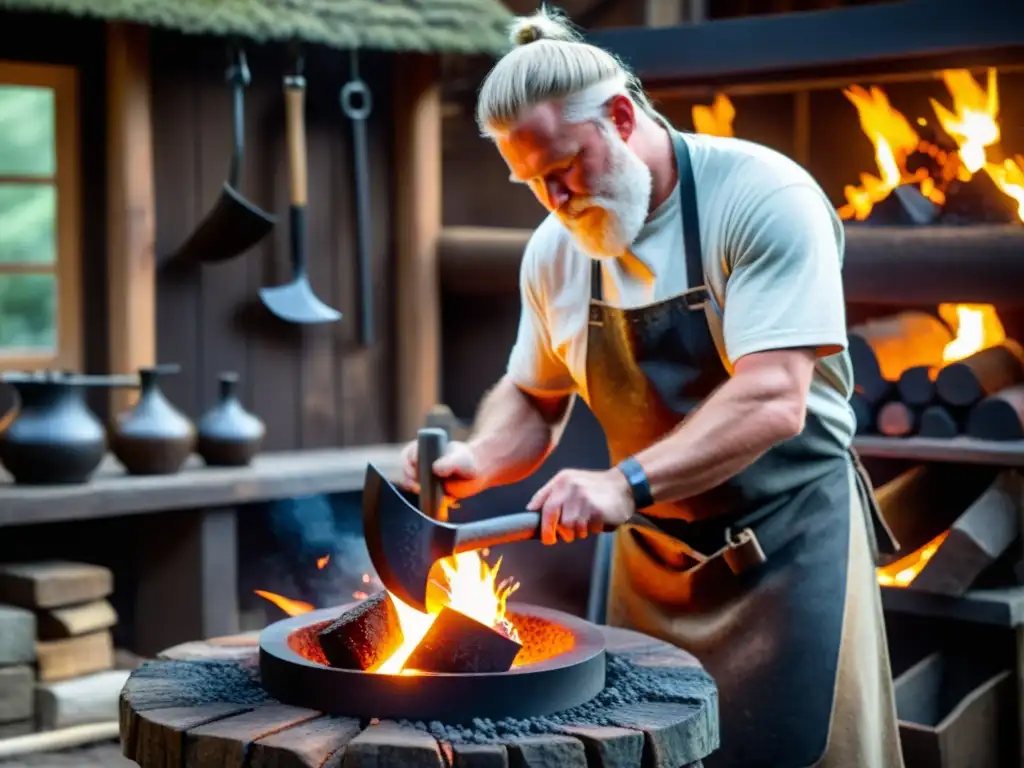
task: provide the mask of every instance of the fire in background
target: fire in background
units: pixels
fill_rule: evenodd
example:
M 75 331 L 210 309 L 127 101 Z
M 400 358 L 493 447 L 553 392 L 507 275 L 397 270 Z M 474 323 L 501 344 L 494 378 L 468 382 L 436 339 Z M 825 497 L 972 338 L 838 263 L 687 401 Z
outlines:
M 953 182 L 967 183 L 978 174 L 986 175 L 998 191 L 1014 202 L 1019 220 L 1024 221 L 1024 155 L 1011 156 L 1002 149 L 999 119 L 999 95 L 996 69 L 988 69 L 986 85 L 982 86 L 967 69 L 941 71 L 940 77 L 952 102 L 948 105 L 929 99 L 939 131 L 924 115 L 910 120 L 891 104 L 884 90 L 877 86 L 865 88 L 855 84 L 842 92 L 856 109 L 861 128 L 874 147 L 876 173 L 862 172 L 858 184 L 844 187 L 845 204 L 837 209 L 842 219 L 862 221 L 867 219 L 875 205 L 884 200 L 900 185 L 911 185 L 935 205 L 942 206 Z M 697 105 L 691 110 L 695 132 L 732 137 L 735 109 L 727 95 L 717 94 L 711 106 Z

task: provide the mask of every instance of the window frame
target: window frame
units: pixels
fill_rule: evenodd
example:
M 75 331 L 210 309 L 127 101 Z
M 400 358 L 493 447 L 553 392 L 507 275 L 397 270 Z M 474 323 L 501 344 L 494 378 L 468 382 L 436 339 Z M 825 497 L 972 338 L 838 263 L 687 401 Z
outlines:
M 51 353 L 32 353 L 20 350 L 8 352 L 0 347 L 0 370 L 37 370 L 49 368 L 77 371 L 81 370 L 83 341 L 81 327 L 81 207 L 78 84 L 78 71 L 72 66 L 30 63 L 0 59 L 0 86 L 9 85 L 49 88 L 54 96 L 55 144 L 55 172 L 51 177 L 7 175 L 0 171 L 0 184 L 50 184 L 55 188 L 57 197 L 55 229 L 56 233 L 56 255 L 53 264 L 0 263 L 0 275 L 19 274 L 53 274 L 56 284 L 55 306 L 56 316 L 56 349 Z

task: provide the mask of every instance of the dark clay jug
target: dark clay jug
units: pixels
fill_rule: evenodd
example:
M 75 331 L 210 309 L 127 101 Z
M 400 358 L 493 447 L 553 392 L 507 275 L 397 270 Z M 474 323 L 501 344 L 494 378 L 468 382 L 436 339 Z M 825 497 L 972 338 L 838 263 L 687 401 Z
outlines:
M 202 416 L 198 424 L 198 452 L 209 466 L 247 466 L 261 447 L 265 432 L 265 426 L 262 421 L 244 409 L 237 396 L 238 375 L 233 373 L 220 374 L 219 402 Z
M 13 388 L 17 396 L 16 413 L 0 436 L 0 461 L 18 484 L 66 484 L 86 482 L 102 461 L 107 447 L 105 431 L 101 422 L 88 408 L 84 398 L 85 384 L 81 377 L 55 372 L 37 374 L 6 374 L 2 380 Z
M 179 471 L 195 448 L 195 430 L 191 422 L 170 403 L 159 387 L 159 375 L 177 372 L 177 366 L 159 366 L 139 369 L 140 398 L 133 409 L 118 416 L 113 426 L 111 445 L 114 454 L 130 474 L 137 475 L 171 474 Z

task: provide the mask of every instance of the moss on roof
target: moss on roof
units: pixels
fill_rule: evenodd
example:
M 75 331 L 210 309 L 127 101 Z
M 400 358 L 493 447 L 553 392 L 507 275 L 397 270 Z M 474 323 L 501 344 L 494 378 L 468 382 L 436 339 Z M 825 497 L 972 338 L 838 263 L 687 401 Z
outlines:
M 237 35 L 260 42 L 296 39 L 342 49 L 367 48 L 404 52 L 501 53 L 507 48 L 506 26 L 512 15 L 498 0 L 0 0 L 0 9 L 58 13 L 132 22 L 171 29 L 188 34 Z

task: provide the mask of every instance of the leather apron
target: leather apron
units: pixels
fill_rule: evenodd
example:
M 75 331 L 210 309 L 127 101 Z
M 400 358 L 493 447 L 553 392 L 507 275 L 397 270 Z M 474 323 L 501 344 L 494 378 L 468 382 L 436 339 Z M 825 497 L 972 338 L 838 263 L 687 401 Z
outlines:
M 891 678 L 873 566 L 881 534 L 890 552 L 896 548 L 877 510 L 865 473 L 850 451 L 811 413 L 801 434 L 772 448 L 742 473 L 716 489 L 681 502 L 657 504 L 644 512 L 664 533 L 627 525 L 615 534 L 607 623 L 637 629 L 694 652 L 715 680 L 719 689 L 720 747 L 704 765 L 785 768 L 823 764 L 864 768 L 901 766 Z M 729 377 L 704 313 L 715 309 L 705 285 L 694 180 L 686 141 L 671 128 L 678 167 L 688 288 L 684 294 L 638 308 L 618 309 L 603 303 L 601 264 L 594 260 L 587 346 L 585 398 L 605 433 L 613 463 L 658 442 Z M 874 668 L 840 675 L 840 646 L 853 630 L 865 650 L 843 663 Z M 858 685 L 866 677 L 870 691 L 841 689 Z

